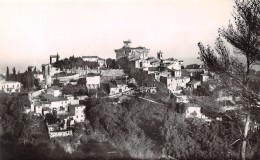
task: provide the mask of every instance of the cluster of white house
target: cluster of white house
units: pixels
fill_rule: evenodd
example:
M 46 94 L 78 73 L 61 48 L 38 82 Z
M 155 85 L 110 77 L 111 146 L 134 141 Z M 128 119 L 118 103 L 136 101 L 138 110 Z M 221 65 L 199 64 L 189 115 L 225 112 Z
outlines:
M 42 89 L 46 89 L 52 85 L 55 79 L 58 79 L 60 83 L 62 83 L 65 85 L 69 83 L 73 84 L 75 83 L 76 84 L 78 80 L 80 80 L 84 82 L 87 89 L 97 89 L 100 87 L 101 81 L 104 82 L 108 83 L 112 80 L 114 79 L 118 79 L 118 77 L 123 78 L 125 75 L 122 70 L 118 69 L 108 69 L 104 70 L 99 67 L 96 69 L 83 68 L 67 69 L 65 73 L 56 68 L 50 63 L 51 64 L 43 64 L 42 67 L 42 75 L 41 73 L 37 74 L 35 74 L 35 78 L 38 78 Z M 115 83 L 115 85 L 110 84 L 111 88 L 108 89 L 111 91 L 110 94 L 111 95 L 115 94 L 129 90 L 129 88 L 127 88 L 126 84 L 119 84 Z M 94 62 L 98 62 L 100 66 L 105 66 L 107 62 L 103 59 L 96 56 L 82 56 L 83 60 L 88 61 Z M 51 56 L 51 63 L 56 62 L 55 56 Z M 76 82 L 71 82 L 74 80 Z
M 112 81 L 109 83 L 110 95 L 114 95 L 120 93 L 126 92 L 130 90 L 131 90 L 128 86 L 127 84 L 128 83 L 122 80 L 115 80 L 113 81 Z
M 181 111 L 185 116 L 185 118 L 195 117 L 204 119 L 206 122 L 211 120 L 201 113 L 201 107 L 194 104 L 190 104 L 188 99 L 186 95 L 181 95 L 180 92 L 183 89 L 188 89 L 190 90 L 197 89 L 198 86 L 209 79 L 209 77 L 206 70 L 200 68 L 199 70 L 187 71 L 190 74 L 182 75 L 183 69 L 182 70 L 183 61 L 171 58 L 167 59 L 163 59 L 163 54 L 160 50 L 157 54 L 157 58 L 153 57 L 149 57 L 149 50 L 144 47 L 140 47 L 134 48 L 130 47 L 131 41 L 124 41 L 124 46 L 120 49 L 115 50 L 116 54 L 116 58 L 117 60 L 125 56 L 129 61 L 130 67 L 132 69 L 141 69 L 149 74 L 153 74 L 155 79 L 156 80 L 164 84 L 166 88 L 170 90 L 174 95 L 176 103 L 180 104 L 180 108 L 185 109 Z M 192 75 L 192 74 L 196 72 L 201 72 L 200 80 L 195 80 Z M 156 92 L 155 86 L 154 88 L 149 88 L 152 92 Z M 120 88 L 125 88 L 124 85 L 119 84 Z M 111 84 L 112 88 L 116 84 Z M 148 88 L 144 88 L 141 90 L 145 90 Z
M 116 54 L 116 58 L 117 60 L 123 57 L 126 57 L 129 61 L 130 68 L 135 69 L 141 69 L 148 72 L 148 74 L 153 74 L 155 79 L 160 82 L 165 84 L 166 87 L 173 93 L 179 92 L 184 88 L 192 89 L 196 89 L 201 83 L 206 81 L 210 78 L 209 77 L 206 71 L 206 70 L 200 68 L 198 71 L 204 70 L 203 71 L 201 75 L 201 80 L 199 81 L 192 78 L 192 72 L 196 72 L 196 70 L 188 73 L 191 73 L 188 75 L 182 75 L 183 69 L 182 70 L 183 62 L 184 61 L 178 60 L 173 58 L 163 59 L 163 54 L 160 50 L 157 54 L 157 58 L 153 57 L 149 57 L 149 50 L 144 47 L 138 47 L 134 48 L 130 47 L 130 45 L 131 41 L 127 40 L 129 41 L 124 41 L 124 45 L 121 49 L 117 49 L 115 50 Z
M 62 121 L 63 127 L 57 127 L 57 124 L 47 125 L 50 138 L 56 137 L 59 136 L 66 136 L 72 134 L 71 129 L 67 128 L 78 122 L 84 122 L 85 120 L 85 116 L 84 112 L 85 106 L 79 104 L 79 98 L 75 97 L 72 95 L 62 95 L 61 90 L 61 88 L 55 87 L 51 87 L 53 88 L 44 89 L 36 91 L 30 92 L 29 92 L 28 96 L 31 103 L 31 105 L 30 112 L 38 115 L 45 116 L 49 113 L 55 115 L 61 119 L 62 119 Z

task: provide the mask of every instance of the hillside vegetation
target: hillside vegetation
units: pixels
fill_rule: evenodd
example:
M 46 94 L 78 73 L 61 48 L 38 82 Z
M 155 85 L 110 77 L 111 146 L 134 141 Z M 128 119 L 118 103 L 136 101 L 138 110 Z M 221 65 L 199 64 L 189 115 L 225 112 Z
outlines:
M 237 159 L 239 143 L 231 144 L 239 138 L 239 130 L 234 122 L 228 120 L 220 121 L 215 121 L 210 124 L 200 119 L 185 119 L 173 110 L 174 107 L 170 108 L 166 105 L 160 105 L 142 100 L 138 98 L 135 99 L 127 100 L 121 104 L 115 103 L 110 99 L 89 99 L 86 103 L 87 107 L 86 111 L 86 115 L 95 132 L 99 132 L 105 134 L 110 144 L 127 152 L 132 158 L 145 159 L 155 159 L 163 156 L 170 156 L 179 159 L 198 159 L 202 160 L 217 159 L 224 159 L 231 155 L 235 159 Z M 256 133 L 254 133 L 250 142 L 251 146 L 248 149 L 251 157 L 254 152 L 256 145 Z

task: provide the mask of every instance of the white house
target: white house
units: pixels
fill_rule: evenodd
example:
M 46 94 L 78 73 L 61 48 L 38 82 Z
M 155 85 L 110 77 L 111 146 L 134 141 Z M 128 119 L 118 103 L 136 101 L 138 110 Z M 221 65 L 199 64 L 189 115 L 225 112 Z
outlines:
M 173 76 L 176 77 L 181 77 L 181 70 L 179 70 L 173 69 L 172 72 Z
M 37 79 L 39 79 L 39 83 L 40 82 L 44 81 L 44 77 L 43 74 L 39 73 L 35 74 L 34 73 L 34 77 Z
M 82 59 L 85 61 L 97 62 L 99 58 L 98 56 L 82 56 Z
M 209 80 L 209 75 L 207 74 L 202 74 L 200 75 L 201 81 L 201 82 L 205 82 Z
M 169 69 L 171 69 L 180 70 L 183 63 L 183 61 L 179 61 L 176 59 L 165 59 L 164 61 L 163 59 L 163 64 Z
M 98 63 L 100 67 L 106 66 L 106 60 L 97 56 L 82 56 L 82 59 L 85 61 L 97 62 Z
M 50 131 L 49 129 L 49 133 L 48 131 L 50 139 L 57 137 L 63 137 L 72 136 L 73 135 L 72 130 L 62 130 Z
M 169 76 L 167 77 L 162 77 L 161 75 L 160 80 L 160 82 L 164 83 L 171 92 L 173 93 L 182 89 L 182 88 L 186 88 L 186 84 L 190 81 L 190 77 L 173 77 Z
M 11 93 L 20 92 L 21 88 L 21 83 L 13 81 L 0 81 L 0 90 L 4 91 L 6 93 Z
M 191 81 L 187 83 L 187 88 L 191 90 L 196 89 L 197 89 L 197 87 L 201 85 L 201 82 L 193 79 L 192 81 L 191 79 Z
M 70 105 L 69 108 L 69 115 L 73 117 L 73 119 L 77 122 L 84 122 L 85 118 L 84 109 L 85 111 L 86 106 L 82 105 Z
M 98 61 L 97 61 L 100 67 L 106 66 L 106 60 L 101 58 L 98 58 Z
M 90 73 L 86 75 L 86 87 L 89 89 L 96 89 L 100 87 L 100 76 L 101 75 L 97 74 Z
M 125 92 L 130 90 L 125 82 L 121 80 L 116 80 L 113 82 L 109 83 L 110 95 L 112 95 Z
M 189 101 L 188 102 L 188 97 L 185 95 L 178 93 L 173 93 L 174 98 L 176 103 L 188 103 Z
M 198 118 L 203 120 L 207 122 L 210 122 L 213 121 L 206 116 L 201 113 L 201 107 L 197 106 L 199 105 L 188 103 L 182 103 L 180 104 L 179 105 L 179 112 L 182 113 L 185 118 Z
M 79 99 L 76 97 L 75 99 L 73 95 L 65 95 L 63 96 L 67 98 L 67 103 L 71 105 L 78 105 L 79 103 Z
M 202 108 L 197 105 L 189 103 L 183 103 L 179 105 L 180 109 L 179 107 L 180 111 L 179 109 L 180 113 L 182 113 L 183 114 L 185 118 L 196 118 L 194 117 L 201 118 L 202 116 L 201 109 Z
M 47 89 L 47 94 L 51 94 L 52 95 L 55 97 L 61 96 L 62 92 L 61 94 L 61 88 L 56 87 L 52 87 L 52 88 Z
M 42 94 L 45 94 L 45 90 L 44 89 L 40 89 L 42 90 L 32 91 L 28 93 L 29 100 L 33 100 L 34 98 Z

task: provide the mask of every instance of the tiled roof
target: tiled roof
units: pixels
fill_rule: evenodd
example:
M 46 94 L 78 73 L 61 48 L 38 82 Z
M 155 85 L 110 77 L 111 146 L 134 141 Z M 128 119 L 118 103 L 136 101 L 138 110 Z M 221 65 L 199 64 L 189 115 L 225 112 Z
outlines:
M 117 77 L 124 76 L 125 75 L 123 71 L 124 70 L 101 70 L 101 75 L 104 76 L 110 76 Z
M 100 74 L 93 73 L 89 73 L 88 72 L 87 77 L 100 76 Z
M 157 67 L 148 67 L 148 71 L 159 71 L 159 68 Z
M 130 61 L 136 61 L 141 59 L 139 57 L 135 57 L 129 60 Z
M 51 102 L 64 101 L 68 99 L 65 97 L 54 97 L 53 95 L 49 94 L 46 94 L 43 96 L 47 99 L 49 99 L 47 100 Z
M 196 80 L 192 79 L 194 80 L 192 80 L 186 84 L 195 84 L 201 82 Z

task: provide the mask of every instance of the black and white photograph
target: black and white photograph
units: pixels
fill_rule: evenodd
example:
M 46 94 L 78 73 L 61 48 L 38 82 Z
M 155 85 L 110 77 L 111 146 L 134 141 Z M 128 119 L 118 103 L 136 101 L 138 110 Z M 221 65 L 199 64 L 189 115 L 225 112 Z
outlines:
M 260 160 L 260 0 L 0 0 L 0 160 Z

